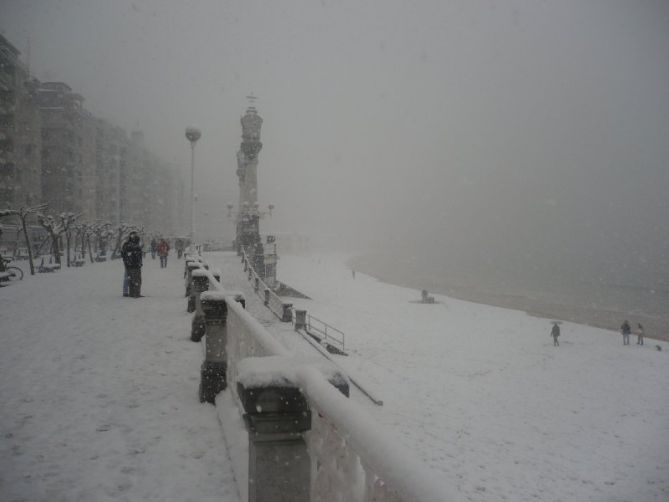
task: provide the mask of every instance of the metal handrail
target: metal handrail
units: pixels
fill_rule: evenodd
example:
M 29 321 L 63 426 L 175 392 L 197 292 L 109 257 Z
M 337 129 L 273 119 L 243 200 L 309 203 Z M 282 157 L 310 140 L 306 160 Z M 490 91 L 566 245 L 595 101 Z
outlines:
M 329 343 L 333 342 L 340 346 L 340 350 L 345 351 L 345 334 L 341 331 L 333 326 L 307 313 L 307 327 L 308 331 L 313 331 L 323 336 L 325 342 Z
M 251 280 L 258 279 L 260 286 L 256 292 L 256 293 L 264 302 L 264 291 L 269 290 L 269 301 L 267 307 L 280 319 L 282 319 L 284 306 L 286 304 L 262 279 L 257 273 L 257 272 L 251 263 L 246 253 L 246 249 L 242 246 L 242 253 L 243 261 L 247 262 L 247 266 L 251 271 Z

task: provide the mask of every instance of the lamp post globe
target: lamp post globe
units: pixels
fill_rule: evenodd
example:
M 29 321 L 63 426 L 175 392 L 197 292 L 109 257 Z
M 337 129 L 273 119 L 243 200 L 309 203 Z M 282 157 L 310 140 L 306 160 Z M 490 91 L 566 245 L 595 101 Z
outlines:
M 196 239 L 195 238 L 195 206 L 194 183 L 195 157 L 195 148 L 196 142 L 201 138 L 201 131 L 196 127 L 190 126 L 186 127 L 185 134 L 186 138 L 190 141 L 191 148 L 191 214 L 190 231 L 191 245 L 195 246 Z
M 186 137 L 191 143 L 195 143 L 199 140 L 201 136 L 201 131 L 196 127 L 190 126 L 186 128 L 185 133 Z

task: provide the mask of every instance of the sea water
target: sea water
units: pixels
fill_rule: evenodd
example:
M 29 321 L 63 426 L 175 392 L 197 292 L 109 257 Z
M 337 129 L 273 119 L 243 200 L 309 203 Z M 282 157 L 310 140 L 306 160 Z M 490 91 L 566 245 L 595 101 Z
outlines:
M 571 321 L 616 330 L 626 318 L 636 330 L 637 322 L 642 324 L 648 337 L 669 340 L 669 288 L 664 284 L 664 274 L 642 273 L 637 270 L 626 275 L 624 270 L 585 269 L 568 264 L 535 260 L 503 260 L 484 262 L 453 260 L 430 253 L 400 253 L 384 251 L 355 256 L 349 264 L 352 268 L 391 283 L 472 301 L 521 310 L 543 317 Z

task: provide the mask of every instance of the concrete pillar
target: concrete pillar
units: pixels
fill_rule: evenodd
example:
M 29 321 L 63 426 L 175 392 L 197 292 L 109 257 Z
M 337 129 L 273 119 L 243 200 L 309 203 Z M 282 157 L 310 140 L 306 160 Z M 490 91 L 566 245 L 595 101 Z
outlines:
M 197 311 L 196 310 L 200 294 L 208 289 L 208 284 L 209 280 L 207 275 L 202 271 L 195 270 L 191 272 L 191 284 L 189 290 L 190 294 L 188 299 L 187 310 L 189 313 Z
M 189 261 L 186 266 L 185 281 L 185 296 L 188 297 L 190 296 L 191 275 L 193 270 L 200 268 L 199 262 Z
M 205 275 L 199 275 L 199 272 L 193 271 L 192 284 L 191 290 L 192 294 L 190 298 L 194 298 L 194 314 L 192 319 L 191 334 L 191 341 L 199 342 L 206 333 L 206 327 L 204 313 L 201 306 L 201 294 L 209 289 L 209 278 Z
M 224 298 L 210 297 L 205 292 L 200 301 L 206 326 L 205 357 L 201 367 L 201 378 L 199 390 L 199 398 L 201 402 L 215 403 L 215 396 L 226 388 L 227 356 L 226 350 L 227 336 L 226 322 L 227 318 L 227 305 Z
M 270 296 L 270 289 L 266 288 L 264 291 L 264 304 L 266 307 L 269 306 Z
M 295 310 L 295 317 L 294 328 L 296 331 L 300 329 L 306 329 L 307 327 L 306 317 L 307 311 L 305 310 Z
M 283 304 L 282 305 L 282 314 L 281 321 L 284 322 L 292 322 L 292 303 L 285 303 Z
M 244 419 L 249 438 L 248 502 L 310 502 L 311 464 L 303 434 L 311 428 L 311 413 L 306 399 L 297 386 L 283 387 L 268 386 L 260 387 L 245 387 L 242 383 L 238 383 L 238 393 L 245 411 Z
M 187 275 L 189 262 L 190 263 L 192 263 L 194 261 L 189 257 L 187 255 L 184 261 L 184 279 Z

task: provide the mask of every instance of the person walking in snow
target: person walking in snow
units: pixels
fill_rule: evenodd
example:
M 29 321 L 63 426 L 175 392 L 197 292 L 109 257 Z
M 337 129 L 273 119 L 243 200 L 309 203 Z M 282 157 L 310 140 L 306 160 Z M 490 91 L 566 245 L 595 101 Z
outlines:
M 128 292 L 128 296 L 136 298 L 141 296 L 141 269 L 143 262 L 143 251 L 140 242 L 140 238 L 138 233 L 134 231 L 130 233 L 128 238 L 121 248 L 121 254 L 124 264 L 127 278 L 129 285 Z
M 560 330 L 559 326 L 557 322 L 554 322 L 551 331 L 551 335 L 549 336 L 552 336 L 554 341 L 554 346 L 559 346 L 558 337 L 559 339 L 560 334 Z
M 161 268 L 166 268 L 167 264 L 167 258 L 169 253 L 170 247 L 165 239 L 161 238 L 157 246 L 157 252 L 159 256 L 160 260 L 160 264 Z
M 626 319 L 622 324 L 620 328 L 623 338 L 623 344 L 625 345 L 629 345 L 629 339 L 631 332 L 631 328 L 629 323 Z
M 178 237 L 175 241 L 175 248 L 177 252 L 178 259 L 181 259 L 183 254 L 184 248 L 184 243 L 182 239 Z
M 644 345 L 644 329 L 641 323 L 637 323 L 637 334 L 638 338 L 637 343 L 639 345 Z
M 152 259 L 155 259 L 157 251 L 157 248 L 158 244 L 155 238 L 152 238 L 151 242 L 150 243 L 150 250 Z

